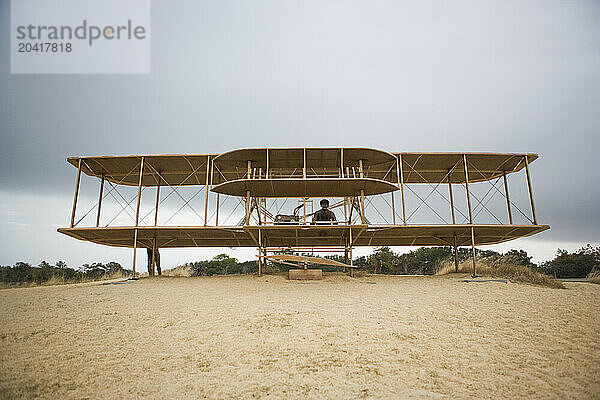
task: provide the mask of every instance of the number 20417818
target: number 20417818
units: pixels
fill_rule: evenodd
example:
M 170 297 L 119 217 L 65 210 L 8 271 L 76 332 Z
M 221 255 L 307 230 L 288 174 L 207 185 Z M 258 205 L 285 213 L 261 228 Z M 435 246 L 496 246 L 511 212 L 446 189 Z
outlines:
M 46 53 L 51 52 L 55 53 L 60 52 L 72 52 L 72 47 L 71 43 L 58 43 L 42 42 L 30 43 L 22 42 L 18 44 L 18 52 L 28 52 L 26 53 L 35 52 Z

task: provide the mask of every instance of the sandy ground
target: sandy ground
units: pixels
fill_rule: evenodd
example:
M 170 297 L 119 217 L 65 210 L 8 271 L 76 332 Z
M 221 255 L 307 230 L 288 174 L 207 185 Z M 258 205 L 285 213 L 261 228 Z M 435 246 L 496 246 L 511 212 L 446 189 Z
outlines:
M 260 277 L 153 278 L 119 284 L 94 284 L 0 290 L 0 398 L 407 398 L 600 398 L 600 285 L 567 282 L 568 290 L 549 289 L 508 283 L 463 283 L 457 275 L 430 277 L 367 277 L 355 279 L 337 275 L 320 282 L 292 282 L 278 276 Z

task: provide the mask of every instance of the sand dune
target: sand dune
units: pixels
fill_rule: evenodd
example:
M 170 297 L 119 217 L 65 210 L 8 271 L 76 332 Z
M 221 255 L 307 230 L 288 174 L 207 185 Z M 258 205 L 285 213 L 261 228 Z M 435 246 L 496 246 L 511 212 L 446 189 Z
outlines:
M 340 275 L 330 275 L 320 282 L 292 282 L 278 276 L 253 277 L 243 276 L 188 278 L 164 277 L 107 285 L 97 284 L 0 290 L 0 398 L 429 398 L 600 398 L 600 285 L 567 282 L 568 291 L 507 283 L 463 283 L 457 275 L 429 277 L 366 277 L 353 279 Z

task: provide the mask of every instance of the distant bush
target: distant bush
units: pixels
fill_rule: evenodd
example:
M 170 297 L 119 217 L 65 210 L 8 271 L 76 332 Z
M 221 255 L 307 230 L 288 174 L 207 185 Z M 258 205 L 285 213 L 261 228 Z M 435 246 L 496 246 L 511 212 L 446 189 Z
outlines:
M 13 266 L 0 266 L 0 281 L 6 285 L 11 286 L 30 284 L 55 284 L 81 282 L 112 278 L 131 276 L 131 271 L 123 269 L 119 263 L 113 262 L 106 264 L 99 263 L 85 264 L 78 270 L 68 267 L 66 263 L 62 261 L 58 261 L 54 266 L 43 260 L 37 267 L 25 262 L 18 262 Z
M 220 254 L 209 260 L 200 261 L 184 264 L 191 269 L 191 276 L 209 276 L 216 275 L 239 274 L 246 274 L 258 272 L 258 261 L 248 261 L 239 263 L 237 259 L 230 257 L 226 254 Z
M 449 268 L 449 264 L 451 259 L 453 264 L 453 253 L 452 248 L 448 246 L 442 247 L 424 247 L 401 254 L 393 252 L 389 247 L 379 247 L 372 255 L 358 257 L 353 264 L 370 273 L 393 274 L 409 274 L 430 275 L 438 273 L 442 269 Z M 503 255 L 493 251 L 476 249 L 476 256 L 481 257 L 499 257 Z M 471 256 L 471 249 L 463 248 L 459 248 L 458 255 L 459 261 L 468 260 Z M 525 258 L 530 263 L 530 259 L 524 251 L 511 250 L 511 257 L 516 259 L 521 258 Z
M 575 252 L 571 253 L 565 250 L 559 249 L 554 259 L 541 264 L 539 269 L 546 274 L 555 276 L 557 278 L 584 278 L 589 276 L 592 272 L 600 269 L 600 247 L 594 247 L 589 244 Z
M 450 247 L 423 247 L 404 254 L 400 254 L 393 252 L 388 246 L 377 248 L 374 253 L 368 256 L 362 256 L 357 258 L 353 264 L 370 273 L 391 274 L 434 274 L 437 270 L 443 261 L 452 255 L 452 251 Z

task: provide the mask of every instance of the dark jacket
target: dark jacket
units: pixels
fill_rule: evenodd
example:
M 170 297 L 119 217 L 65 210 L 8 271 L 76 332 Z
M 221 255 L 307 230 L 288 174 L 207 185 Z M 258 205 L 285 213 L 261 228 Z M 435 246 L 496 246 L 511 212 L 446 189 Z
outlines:
M 327 209 L 321 209 L 319 210 L 313 214 L 313 218 L 312 220 L 313 222 L 320 221 L 336 221 L 336 217 L 334 213 L 331 210 Z

